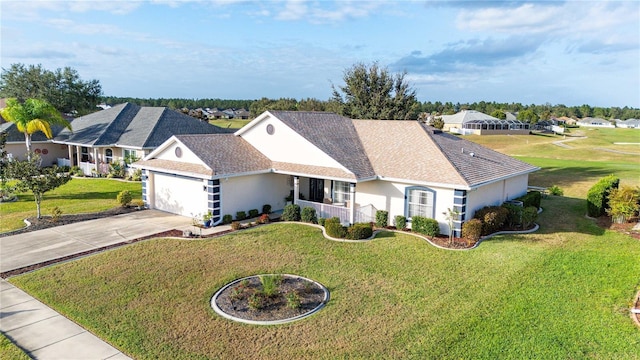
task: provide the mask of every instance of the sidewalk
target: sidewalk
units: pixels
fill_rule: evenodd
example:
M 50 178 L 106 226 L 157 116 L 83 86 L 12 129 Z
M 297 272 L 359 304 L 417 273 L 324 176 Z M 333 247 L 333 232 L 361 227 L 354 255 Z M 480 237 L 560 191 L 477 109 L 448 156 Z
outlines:
M 174 229 L 194 231 L 190 218 L 170 214 L 153 210 L 146 210 L 102 219 L 92 220 L 11 236 L 0 238 L 0 271 L 4 272 L 124 242 Z M 96 359 L 107 359 L 111 360 L 130 359 L 126 355 L 5 280 L 0 278 L 0 331 L 21 348 L 31 357 L 37 359 L 91 360 Z M 202 230 L 202 235 L 208 235 L 229 230 L 230 226 L 220 226 Z

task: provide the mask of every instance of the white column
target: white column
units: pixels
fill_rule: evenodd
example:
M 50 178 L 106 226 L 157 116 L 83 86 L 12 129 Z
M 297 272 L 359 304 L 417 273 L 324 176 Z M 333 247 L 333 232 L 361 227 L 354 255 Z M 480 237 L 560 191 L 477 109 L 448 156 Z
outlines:
M 94 166 L 96 174 L 100 174 L 99 169 L 99 160 L 97 154 L 98 156 L 98 150 L 97 148 L 93 148 L 93 149 Z
M 81 160 L 81 147 L 76 145 L 76 158 L 77 166 L 80 166 Z
M 73 153 L 73 146 L 71 145 L 67 145 L 68 151 L 68 156 L 70 163 L 70 167 L 72 167 L 74 162 Z
M 298 176 L 294 176 L 294 189 L 293 204 L 298 204 L 299 196 L 299 178 Z
M 355 188 L 356 184 L 354 183 L 350 183 L 349 185 L 350 199 L 349 220 L 352 225 L 355 223 L 355 194 Z

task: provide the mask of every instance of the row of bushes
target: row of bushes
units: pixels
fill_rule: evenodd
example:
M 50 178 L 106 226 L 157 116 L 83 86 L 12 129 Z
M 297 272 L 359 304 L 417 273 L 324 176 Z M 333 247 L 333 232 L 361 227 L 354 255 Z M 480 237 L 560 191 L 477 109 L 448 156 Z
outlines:
M 526 194 L 522 196 L 515 199 L 514 200 L 520 201 L 523 203 L 523 207 L 525 208 L 530 207 L 535 207 L 536 209 L 540 208 L 541 205 L 542 195 L 539 191 L 531 191 Z
M 301 209 L 299 205 L 295 204 L 287 204 L 284 209 L 281 218 L 284 221 L 300 221 L 308 223 L 318 224 L 324 227 L 327 234 L 328 235 L 335 238 L 343 238 L 356 240 L 365 239 L 371 237 L 373 232 L 371 224 L 365 223 L 357 223 L 348 227 L 342 226 L 338 217 L 334 217 L 329 219 L 319 218 L 317 216 L 316 210 L 311 207 L 305 207 Z
M 384 228 L 388 226 L 389 220 L 388 216 L 388 211 L 384 210 L 376 210 L 376 226 L 380 228 Z M 397 229 L 402 230 L 406 228 L 406 224 L 407 220 L 405 216 L 401 215 L 396 215 L 394 218 L 394 224 Z
M 267 215 L 271 213 L 271 208 L 272 208 L 270 204 L 265 204 L 262 208 L 262 212 L 259 212 L 258 209 L 252 209 L 247 212 L 241 211 L 236 212 L 235 221 L 242 221 L 248 219 L 255 218 L 262 214 L 267 214 Z M 224 214 L 222 220 L 222 224 L 231 224 L 234 220 L 233 216 L 229 214 Z
M 525 207 L 509 204 L 504 204 L 501 206 L 487 206 L 476 211 L 473 219 L 463 223 L 462 230 L 462 237 L 477 241 L 481 236 L 485 236 L 501 230 L 505 228 L 514 229 L 520 228 L 527 229 L 537 220 L 538 208 L 531 206 Z

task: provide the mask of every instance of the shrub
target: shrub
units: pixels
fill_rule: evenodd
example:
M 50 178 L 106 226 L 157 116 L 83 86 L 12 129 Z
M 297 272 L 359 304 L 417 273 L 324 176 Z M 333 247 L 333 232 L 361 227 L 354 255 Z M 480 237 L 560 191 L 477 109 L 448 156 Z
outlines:
M 470 220 L 463 223 L 462 228 L 462 237 L 466 239 L 469 244 L 478 242 L 480 238 L 482 233 L 482 229 L 483 225 L 481 220 L 475 218 Z
M 537 208 L 531 206 L 524 208 L 524 209 L 522 213 L 522 225 L 523 229 L 528 229 L 536 220 L 538 215 Z
M 249 213 L 248 217 L 250 218 L 254 218 L 258 217 L 259 213 L 260 212 L 256 209 L 251 209 L 250 211 L 249 209 L 248 215 Z
M 419 233 L 424 234 L 431 237 L 434 237 L 438 235 L 440 231 L 439 229 L 439 225 L 437 220 L 419 216 L 413 216 L 411 221 L 412 225 L 412 230 Z
M 271 212 L 272 206 L 269 204 L 264 204 L 262 208 L 262 214 L 270 214 Z
M 587 194 L 587 214 L 592 217 L 598 217 L 603 215 L 608 207 L 608 196 L 612 189 L 617 189 L 619 185 L 619 179 L 614 175 L 609 175 L 599 180 L 593 187 L 592 185 Z
M 79 166 L 73 166 L 70 168 L 70 172 L 72 175 L 79 176 L 84 176 L 84 174 L 82 170 Z
M 562 196 L 563 194 L 563 190 L 559 187 L 557 185 L 553 185 L 547 189 L 549 192 L 549 194 L 556 196 Z
M 127 190 L 123 190 L 118 194 L 116 199 L 119 204 L 123 207 L 127 207 L 130 203 L 132 201 L 132 197 L 131 193 Z
M 265 224 L 270 222 L 270 218 L 268 214 L 266 214 L 266 213 L 259 216 L 258 222 L 261 224 Z
M 144 201 L 141 199 L 133 199 L 130 204 L 130 205 L 135 207 L 140 208 L 144 207 Z
M 278 290 L 281 282 L 282 282 L 282 275 L 260 275 L 259 278 L 262 285 L 262 294 L 267 297 L 271 298 L 278 294 Z
M 126 174 L 126 170 L 123 163 L 117 162 L 113 162 L 109 164 L 109 177 L 122 178 L 124 178 Z
M 236 212 L 236 220 L 239 221 L 245 220 L 247 217 L 246 212 L 244 211 L 240 211 Z
M 394 222 L 396 229 L 401 230 L 405 229 L 406 227 L 406 217 L 402 215 L 398 215 L 394 217 Z
M 309 207 L 304 207 L 301 212 L 301 221 L 309 223 L 317 223 L 317 217 L 315 208 Z
M 373 232 L 372 227 L 370 223 L 356 223 L 348 228 L 347 231 L 346 238 L 354 240 L 366 239 L 372 236 Z
M 507 216 L 504 224 L 510 228 L 514 228 L 521 224 L 522 220 L 522 214 L 524 207 L 516 205 L 506 203 L 501 206 L 507 210 Z
M 231 224 L 231 229 L 234 230 L 239 230 L 241 227 L 241 225 L 239 221 L 232 221 Z
M 300 308 L 301 304 L 301 300 L 299 295 L 294 291 L 291 291 L 286 294 L 287 303 L 287 307 L 294 309 Z
M 342 226 L 338 217 L 333 217 L 326 220 L 325 223 L 325 230 L 328 236 L 335 238 L 345 238 L 347 234 L 347 230 L 346 227 Z
M 60 217 L 62 214 L 62 210 L 58 207 L 57 206 L 52 209 L 51 216 L 52 221 L 55 222 L 59 221 Z
M 247 303 L 250 308 L 254 310 L 259 310 L 263 308 L 264 304 L 264 299 L 262 295 L 257 293 L 254 293 L 248 298 Z
M 480 219 L 483 223 L 483 230 L 482 234 L 487 235 L 491 234 L 501 229 L 504 225 L 507 219 L 509 211 L 505 207 L 495 206 L 487 206 L 480 209 L 474 214 L 474 218 Z
M 388 211 L 382 210 L 377 210 L 375 215 L 376 221 L 376 226 L 380 228 L 384 228 L 384 227 L 388 226 Z
M 640 188 L 635 188 L 628 186 L 623 186 L 620 188 L 611 190 L 608 198 L 609 208 L 605 210 L 607 214 L 612 217 L 612 220 L 617 223 L 623 223 L 636 214 L 640 208 L 638 202 L 640 195 Z
M 136 181 L 141 181 L 142 177 L 142 170 L 140 169 L 136 169 L 132 172 L 131 176 L 131 180 Z
M 226 225 L 227 224 L 231 224 L 233 220 L 232 215 L 228 214 L 224 214 L 222 219 L 222 223 Z
M 515 199 L 515 200 L 522 201 L 523 203 L 523 207 L 527 208 L 525 207 L 533 206 L 537 208 L 540 208 L 541 203 L 542 195 L 539 191 L 530 191 L 525 195 Z
M 326 219 L 321 217 L 322 218 L 318 218 L 318 223 L 319 225 L 324 227 L 325 225 L 325 223 Z
M 300 209 L 299 205 L 295 204 L 289 204 L 287 205 L 286 205 L 283 211 L 282 220 L 285 221 L 300 221 L 301 217 L 300 213 Z

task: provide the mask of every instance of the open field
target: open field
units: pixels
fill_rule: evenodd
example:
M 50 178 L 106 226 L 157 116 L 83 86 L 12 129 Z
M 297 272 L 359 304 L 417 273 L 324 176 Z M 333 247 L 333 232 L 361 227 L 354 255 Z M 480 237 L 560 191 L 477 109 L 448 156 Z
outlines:
M 135 199 L 141 198 L 141 182 L 128 182 L 111 179 L 75 178 L 66 184 L 52 191 L 45 193 L 41 204 L 43 216 L 50 215 L 53 208 L 57 206 L 61 209 L 63 214 L 72 214 L 104 211 L 119 206 L 116 200 L 117 194 L 123 190 L 129 190 Z M 0 232 L 4 232 L 18 229 L 24 227 L 23 219 L 36 216 L 36 205 L 31 191 L 26 193 L 17 193 L 18 201 L 0 203 Z
M 219 119 L 215 120 L 209 120 L 210 124 L 218 126 L 218 127 L 234 129 L 238 129 L 249 123 L 252 120 L 234 119 Z

